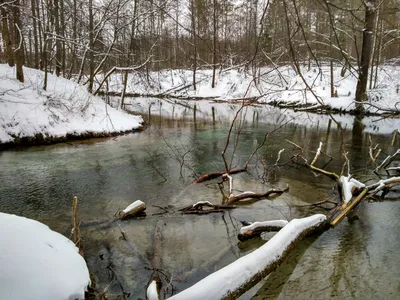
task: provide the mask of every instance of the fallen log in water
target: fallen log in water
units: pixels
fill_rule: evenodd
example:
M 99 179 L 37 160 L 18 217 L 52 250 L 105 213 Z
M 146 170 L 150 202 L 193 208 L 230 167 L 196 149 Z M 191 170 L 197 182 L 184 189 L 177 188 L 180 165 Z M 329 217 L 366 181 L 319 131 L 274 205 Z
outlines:
M 118 213 L 118 218 L 122 220 L 134 217 L 142 216 L 145 215 L 146 206 L 145 203 L 140 200 L 137 200 L 131 204 L 126 208 Z
M 249 254 L 240 258 L 234 262 L 216 272 L 211 274 L 191 287 L 170 298 L 172 300 L 189 299 L 193 300 L 214 299 L 235 299 L 253 286 L 277 267 L 292 248 L 305 237 L 318 229 L 323 228 L 326 224 L 326 216 L 321 214 L 315 215 L 301 219 L 294 219 L 278 232 L 274 237 L 261 247 Z

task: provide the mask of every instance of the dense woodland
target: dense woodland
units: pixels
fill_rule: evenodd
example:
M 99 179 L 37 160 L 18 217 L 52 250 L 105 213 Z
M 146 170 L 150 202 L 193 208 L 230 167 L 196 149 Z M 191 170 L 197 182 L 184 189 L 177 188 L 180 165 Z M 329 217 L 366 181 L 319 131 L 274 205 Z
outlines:
M 1 5 L 1 22 L 2 38 L 0 60 L 17 66 L 19 80 L 23 80 L 22 65 L 44 70 L 88 84 L 88 88 L 91 92 L 96 74 L 108 72 L 112 67 L 128 67 L 142 65 L 145 71 L 169 68 L 184 68 L 193 70 L 193 79 L 198 68 L 218 69 L 241 65 L 247 66 L 256 77 L 259 66 L 290 64 L 298 71 L 300 65 L 318 65 L 332 61 L 359 74 L 356 100 L 365 100 L 365 91 L 368 86 L 368 73 L 373 74 L 374 66 L 388 62 L 396 63 L 400 53 L 400 2 L 396 0 L 358 0 L 354 1 L 300 0 L 267 1 L 213 0 L 72 0 L 65 1 L 52 0 L 2 0 Z

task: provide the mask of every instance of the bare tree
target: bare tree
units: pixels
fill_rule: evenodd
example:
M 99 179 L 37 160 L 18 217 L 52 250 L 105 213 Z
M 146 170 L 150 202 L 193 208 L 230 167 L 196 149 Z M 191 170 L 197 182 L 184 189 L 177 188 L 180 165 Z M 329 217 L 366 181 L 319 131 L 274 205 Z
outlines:
M 363 30 L 363 37 L 361 53 L 361 57 L 359 65 L 358 80 L 356 90 L 356 94 L 355 98 L 356 102 L 356 111 L 361 114 L 364 112 L 364 108 L 362 102 L 366 101 L 367 97 L 366 92 L 368 80 L 368 74 L 371 57 L 373 46 L 375 17 L 376 17 L 377 4 L 377 0 L 367 0 L 364 2 L 365 8 L 365 27 Z

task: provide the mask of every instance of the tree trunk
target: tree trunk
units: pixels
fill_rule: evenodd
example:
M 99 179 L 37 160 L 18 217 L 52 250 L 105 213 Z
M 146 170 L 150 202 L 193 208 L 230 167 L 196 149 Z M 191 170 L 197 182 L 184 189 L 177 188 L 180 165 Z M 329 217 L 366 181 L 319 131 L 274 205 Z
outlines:
M 217 30 L 217 26 L 216 9 L 217 9 L 216 4 L 216 0 L 213 0 L 213 64 L 212 83 L 212 88 L 216 87 L 215 86 L 216 67 L 216 62 L 217 50 L 216 52 L 217 44 L 217 34 L 218 34 Z
M 61 70 L 61 51 L 60 32 L 60 18 L 59 14 L 60 14 L 59 4 L 58 0 L 54 0 L 54 14 L 55 22 L 56 46 L 55 62 L 56 66 L 55 71 L 56 69 L 56 76 L 60 76 Z
M 75 42 L 77 39 L 77 27 L 76 25 L 78 21 L 77 18 L 77 5 L 76 0 L 74 0 L 73 3 L 73 8 L 72 27 L 72 37 Z M 71 51 L 71 60 L 69 70 L 68 78 L 71 78 L 72 74 L 73 73 L 76 60 L 76 47 L 75 43 L 73 43 Z
M 93 47 L 94 42 L 93 31 L 94 27 L 93 22 L 93 0 L 89 0 L 88 2 L 89 8 L 89 55 L 89 79 L 88 88 L 89 92 L 92 92 L 93 88 L 94 78 L 94 58 Z
M 61 42 L 61 70 L 64 77 L 65 77 L 66 71 L 65 73 L 66 63 L 66 55 L 65 28 L 65 24 L 64 5 L 64 1 L 62 0 L 60 3 L 59 13 L 60 29 L 60 36 L 61 36 L 63 40 Z
M 36 7 L 35 0 L 31 0 L 31 5 L 32 21 L 34 45 L 34 68 L 38 69 L 39 67 L 39 61 L 38 34 L 36 18 Z
M 124 105 L 126 90 L 127 86 L 128 74 L 128 70 L 126 70 L 124 75 L 123 88 L 121 96 L 121 109 L 124 109 Z
M 36 0 L 36 4 L 35 2 L 36 8 L 35 6 L 37 21 L 38 33 L 38 37 L 39 47 L 38 45 L 39 52 L 38 57 L 39 55 L 39 67 L 42 71 L 43 67 L 43 61 L 41 61 L 43 57 L 43 53 L 42 32 L 42 22 L 44 22 L 44 18 L 40 18 L 39 0 Z
M 14 23 L 15 30 L 14 28 L 14 45 L 15 49 L 14 51 L 15 55 L 16 69 L 16 77 L 20 82 L 24 82 L 23 65 L 25 60 L 24 53 L 24 46 L 22 32 L 22 25 L 20 21 L 20 1 L 18 0 L 14 3 L 13 11 Z
M 376 0 L 369 0 L 365 2 L 365 27 L 363 31 L 363 40 L 361 54 L 361 59 L 359 64 L 358 79 L 356 90 L 356 95 L 355 99 L 356 103 L 356 112 L 360 114 L 364 114 L 364 108 L 362 102 L 367 100 L 366 90 L 367 88 L 369 67 L 373 44 L 373 34 L 376 12 Z
M 134 6 L 133 11 L 131 30 L 130 42 L 129 49 L 128 58 L 128 62 L 129 64 L 133 64 L 134 60 L 135 50 L 136 41 L 135 43 L 136 30 L 136 26 L 137 12 L 138 1 L 136 0 L 134 0 L 133 3 Z
M 14 60 L 12 47 L 12 43 L 10 34 L 9 21 L 8 19 L 10 14 L 9 13 L 7 9 L 3 6 L 2 8 L 1 6 L 2 26 L 2 37 L 4 45 L 4 51 L 6 59 L 6 60 L 10 67 L 14 67 Z
M 191 0 L 191 5 L 190 3 L 191 9 L 191 21 L 192 31 L 193 55 L 193 87 L 195 91 L 196 89 L 196 79 L 197 59 L 197 48 L 196 29 L 195 10 L 195 1 L 193 0 Z

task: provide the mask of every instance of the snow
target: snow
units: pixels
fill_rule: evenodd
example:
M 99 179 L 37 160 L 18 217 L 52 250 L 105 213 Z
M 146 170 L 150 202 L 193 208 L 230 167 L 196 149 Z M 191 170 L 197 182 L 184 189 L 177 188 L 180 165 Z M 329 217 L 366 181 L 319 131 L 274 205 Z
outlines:
M 123 213 L 128 213 L 133 210 L 140 206 L 140 205 L 145 204 L 144 202 L 140 200 L 137 200 L 131 204 L 123 210 Z
M 153 280 L 150 284 L 147 289 L 147 294 L 146 292 L 147 298 L 149 300 L 157 300 L 159 299 L 157 289 L 157 285 L 156 281 Z
M 316 155 L 315 157 L 319 157 L 319 155 L 320 155 L 323 144 L 321 141 L 317 150 Z
M 353 196 L 352 189 L 355 188 L 364 188 L 365 186 L 366 185 L 353 178 L 352 179 L 350 175 L 348 176 L 340 176 L 339 181 L 341 183 L 343 195 L 343 202 L 346 204 L 351 201 L 351 200 Z
M 24 68 L 25 83 L 21 83 L 15 79 L 15 69 L 0 63 L 0 143 L 14 142 L 16 138 L 31 137 L 41 133 L 44 137 L 63 137 L 68 134 L 77 135 L 91 133 L 109 133 L 129 131 L 140 127 L 142 122 L 141 117 L 131 115 L 106 105 L 102 99 L 89 93 L 86 88 L 66 79 L 48 74 L 48 84 L 46 92 L 42 89 L 44 78 L 44 72 L 28 68 Z
M 193 204 L 192 208 L 193 207 L 194 208 L 201 205 L 206 205 L 213 206 L 213 204 L 211 202 L 207 201 L 198 201 L 197 203 Z
M 79 255 L 77 247 L 68 239 L 62 235 L 49 229 L 45 224 L 29 219 L 0 212 L 0 238 L 1 242 L 0 251 L 0 299 L 22 299 L 26 300 L 47 299 L 57 300 L 76 299 L 84 299 L 84 292 L 90 283 L 89 272 L 83 258 Z
M 378 181 L 376 184 L 366 187 L 369 189 L 373 186 L 375 187 L 374 192 L 377 192 L 384 188 L 387 185 L 391 185 L 389 184 L 395 183 L 393 184 L 400 182 L 400 177 L 392 177 L 387 179 Z
M 355 108 L 354 98 L 357 82 L 357 75 L 353 72 L 347 71 L 344 77 L 340 76 L 342 68 L 340 65 L 334 67 L 334 88 L 337 93 L 338 97 L 331 97 L 330 86 L 330 66 L 326 64 L 321 66 L 321 71 L 315 65 L 309 70 L 305 67 L 301 67 L 302 75 L 319 99 L 319 102 L 307 88 L 300 76 L 296 74 L 292 67 L 288 65 L 261 67 L 259 80 L 254 81 L 251 70 L 241 67 L 222 69 L 217 72 L 216 87 L 211 89 L 212 70 L 198 70 L 196 74 L 197 82 L 195 91 L 191 85 L 193 72 L 185 69 L 175 70 L 162 70 L 158 72 L 149 72 L 149 83 L 138 72 L 129 74 L 126 93 L 136 93 L 150 96 L 164 93 L 172 96 L 189 97 L 207 97 L 217 100 L 224 100 L 241 99 L 245 97 L 258 97 L 260 103 L 286 103 L 319 107 L 321 104 L 344 111 L 349 111 Z M 400 107 L 400 95 L 398 89 L 398 83 L 400 79 L 400 66 L 386 64 L 379 67 L 376 87 L 368 91 L 369 100 L 364 105 L 367 111 L 375 113 L 383 113 L 388 109 L 399 111 Z M 110 79 L 109 90 L 121 93 L 123 78 L 122 74 L 113 74 Z M 99 81 L 103 75 L 99 75 Z M 189 86 L 183 90 L 183 86 Z
M 249 231 L 252 231 L 260 227 L 282 227 L 282 228 L 288 224 L 289 222 L 285 220 L 271 220 L 273 221 L 254 222 L 251 224 L 247 226 L 243 226 L 240 230 L 240 233 L 243 234 Z
M 319 225 L 326 220 L 326 216 L 321 214 L 317 214 L 305 218 L 293 220 L 279 231 L 275 236 L 262 246 L 251 253 L 242 257 L 223 268 L 211 274 L 191 287 L 170 298 L 172 300 L 188 299 L 195 300 L 204 300 L 202 299 L 214 300 L 221 299 L 230 292 L 245 284 L 256 274 L 264 270 L 267 266 L 281 257 L 291 242 L 297 238 L 302 232 L 308 228 L 314 227 Z
M 148 114 L 150 108 L 151 115 L 160 115 L 167 118 L 179 119 L 184 118 L 193 118 L 193 108 L 195 103 L 197 120 L 203 119 L 212 120 L 212 108 L 214 108 L 216 122 L 230 120 L 231 121 L 240 105 L 229 104 L 222 102 L 213 102 L 209 100 L 200 100 L 196 101 L 184 100 L 180 100 L 160 99 L 144 97 L 128 98 L 124 101 L 130 105 L 126 107 L 130 110 Z M 327 128 L 330 121 L 332 127 L 336 126 L 329 115 L 311 113 L 296 111 L 289 109 L 281 109 L 267 105 L 246 106 L 241 117 L 247 122 L 254 122 L 254 114 L 258 115 L 257 122 L 278 125 L 287 122 L 291 124 L 309 127 Z M 394 129 L 400 128 L 400 118 L 383 118 L 380 116 L 372 116 L 361 119 L 364 126 L 364 132 L 369 133 L 392 134 Z M 341 124 L 342 128 L 347 129 L 352 129 L 354 122 L 354 116 L 347 114 L 334 114 L 335 120 Z

